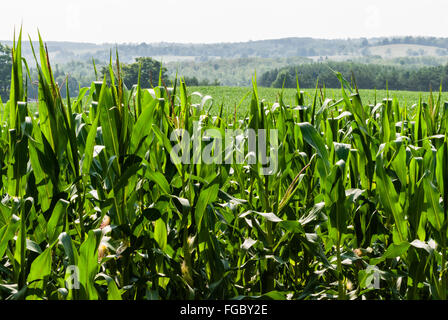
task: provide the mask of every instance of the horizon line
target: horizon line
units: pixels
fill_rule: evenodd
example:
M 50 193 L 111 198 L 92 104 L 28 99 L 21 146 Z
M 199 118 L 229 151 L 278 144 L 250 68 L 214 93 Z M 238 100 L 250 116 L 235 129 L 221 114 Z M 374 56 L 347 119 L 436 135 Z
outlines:
M 292 36 L 275 38 L 271 38 L 252 40 L 251 39 L 244 41 L 232 41 L 210 42 L 183 42 L 169 41 L 147 42 L 143 41 L 139 42 L 86 42 L 70 40 L 43 40 L 43 42 L 49 43 L 53 42 L 64 43 L 68 43 L 85 44 L 101 46 L 102 45 L 136 45 L 147 44 L 151 45 L 156 44 L 165 44 L 188 45 L 206 45 L 229 44 L 236 44 L 256 42 L 269 41 L 283 40 L 290 39 L 307 39 L 329 41 L 341 40 L 343 41 L 367 39 L 367 40 L 386 39 L 396 39 L 409 37 L 416 38 L 427 38 L 444 39 L 448 39 L 448 36 L 444 37 L 427 35 L 391 35 L 387 36 L 361 37 L 345 37 L 325 38 L 306 36 Z M 12 42 L 15 40 L 9 39 L 0 39 L 0 43 L 8 42 Z M 31 39 L 32 42 L 38 42 L 38 39 Z M 25 42 L 29 42 L 22 39 L 22 43 Z

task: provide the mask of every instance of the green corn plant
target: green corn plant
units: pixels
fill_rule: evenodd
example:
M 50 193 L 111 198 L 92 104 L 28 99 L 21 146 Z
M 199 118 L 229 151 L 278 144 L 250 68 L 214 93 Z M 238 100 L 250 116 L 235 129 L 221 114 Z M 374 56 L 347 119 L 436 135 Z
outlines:
M 46 46 L 39 33 L 39 49 L 32 46 L 38 79 L 38 101 L 36 107 L 28 101 L 26 88 L 31 74 L 27 62 L 21 57 L 21 31 L 12 48 L 12 71 L 9 102 L 1 102 L 0 161 L 2 167 L 0 214 L 0 299 L 97 299 L 101 300 L 146 299 L 447 299 L 447 184 L 448 144 L 446 136 L 448 104 L 441 87 L 437 96 L 431 92 L 428 101 L 421 99 L 411 106 L 387 92 L 384 100 L 375 95 L 374 104 L 366 104 L 353 75 L 350 83 L 335 71 L 341 83 L 339 98 L 320 79 L 312 90 L 301 88 L 298 79 L 292 98 L 281 88 L 275 101 L 264 100 L 255 77 L 245 96 L 228 110 L 228 103 L 189 89 L 181 76 L 166 84 L 162 77 L 150 88 L 145 88 L 140 76 L 132 89 L 125 86 L 118 51 L 106 68 L 108 75 L 100 80 L 93 60 L 96 78 L 89 87 L 81 88 L 77 97 L 62 97 L 60 85 L 56 82 Z M 255 133 L 255 149 L 249 143 L 251 132 Z M 271 162 L 262 162 L 263 156 L 271 158 Z

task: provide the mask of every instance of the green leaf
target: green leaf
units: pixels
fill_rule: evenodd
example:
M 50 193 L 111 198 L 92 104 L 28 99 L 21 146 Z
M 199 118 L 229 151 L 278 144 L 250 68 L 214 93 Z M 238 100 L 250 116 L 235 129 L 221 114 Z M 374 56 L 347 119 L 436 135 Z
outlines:
M 257 243 L 257 240 L 252 239 L 250 238 L 246 238 L 242 245 L 241 244 L 241 249 L 248 250 L 256 243 Z
M 370 263 L 371 265 L 375 265 L 386 260 L 386 259 L 390 259 L 402 256 L 407 251 L 410 246 L 410 243 L 406 242 L 402 242 L 397 244 L 396 243 L 392 243 L 387 249 L 385 253 L 382 256 L 378 258 L 374 258 L 370 259 Z
M 335 152 L 339 160 L 342 160 L 346 162 L 351 148 L 351 145 L 349 144 L 345 144 L 341 143 L 333 142 L 335 150 Z
M 286 222 L 285 226 L 286 225 L 289 224 L 285 221 L 284 221 L 273 213 L 271 212 L 266 213 L 264 212 L 260 212 L 252 210 L 249 210 L 239 215 L 239 218 L 243 218 L 250 214 L 252 214 L 254 213 L 261 216 L 267 220 L 273 222 Z
M 17 230 L 20 225 L 20 219 L 16 216 L 12 216 L 10 221 L 8 225 L 3 226 L 0 230 L 0 260 L 4 255 L 7 248 L 8 243 L 14 236 Z
M 329 208 L 329 220 L 332 228 L 336 230 L 341 233 L 345 233 L 347 225 L 348 216 L 347 211 L 345 204 L 346 196 L 346 191 L 344 188 L 344 181 L 345 163 L 343 160 L 339 160 L 334 166 L 330 174 L 327 178 L 325 182 L 324 194 L 325 202 L 326 207 Z M 336 233 L 336 239 L 339 238 Z
M 100 92 L 100 96 L 98 104 L 98 111 L 103 134 L 104 144 L 108 153 L 108 159 L 112 156 L 120 157 L 119 151 L 118 130 L 118 109 L 113 104 L 111 90 L 103 85 L 103 86 Z M 114 168 L 118 168 L 118 163 L 116 160 Z
M 162 173 L 158 172 L 152 171 L 148 168 L 145 172 L 145 177 L 154 182 L 158 185 L 163 193 L 167 194 L 171 194 L 171 189 L 169 184 L 165 177 Z
M 322 138 L 315 128 L 309 123 L 305 122 L 306 123 L 299 123 L 298 126 L 300 127 L 304 140 L 314 148 L 319 156 L 323 161 L 325 169 L 327 175 L 330 173 L 331 169 L 330 163 L 328 157 L 328 152 Z
M 267 220 L 273 222 L 282 222 L 283 220 L 281 219 L 273 213 L 271 212 L 266 213 L 262 212 L 259 212 L 253 211 L 257 214 L 263 217 Z
M 122 300 L 122 298 L 117 286 L 114 280 L 112 278 L 112 280 L 108 282 L 108 300 Z
M 88 134 L 86 143 L 84 151 L 84 157 L 82 165 L 82 174 L 84 175 L 88 175 L 90 171 L 91 164 L 93 160 L 94 155 L 93 155 L 95 143 L 95 138 L 96 138 L 99 119 L 99 117 L 100 113 L 98 111 L 97 114 Z M 103 83 L 103 88 L 105 87 L 105 83 Z
M 167 243 L 167 228 L 165 223 L 163 219 L 159 219 L 155 222 L 154 233 L 154 238 L 162 250 L 165 251 Z
M 47 140 L 41 131 L 37 122 L 33 119 L 31 119 L 33 124 L 33 139 L 28 139 L 29 153 L 29 158 L 35 179 L 39 195 L 38 199 L 43 211 L 47 211 L 50 207 L 55 185 L 57 186 L 57 181 L 59 173 L 59 164 L 53 151 Z
M 113 189 L 115 189 L 112 191 L 116 194 L 117 194 L 119 190 L 128 185 L 129 180 L 133 177 L 134 177 L 137 172 L 141 167 L 141 163 L 135 163 L 126 168 L 124 168 L 124 171 L 119 179 L 115 185 Z
M 293 233 L 305 233 L 305 232 L 302 225 L 299 221 L 283 221 L 278 224 L 287 231 Z
M 138 149 L 142 142 L 142 140 L 146 138 L 151 132 L 151 128 L 153 120 L 153 116 L 157 100 L 155 99 L 150 102 L 150 103 L 146 105 L 133 127 L 131 137 L 131 146 L 130 150 L 132 154 L 137 153 Z
M 69 206 L 69 202 L 63 199 L 59 199 L 53 211 L 50 219 L 47 225 L 47 231 L 48 243 L 52 243 L 56 240 L 63 229 L 67 208 Z
M 438 231 L 441 232 L 444 225 L 444 216 L 443 209 L 440 203 L 440 195 L 436 187 L 432 183 L 428 177 L 424 177 L 424 189 L 426 200 L 428 204 L 427 211 L 427 217 L 432 226 Z
M 170 156 L 177 169 L 179 173 L 181 176 L 183 172 L 182 167 L 180 163 L 180 160 L 173 150 L 173 148 L 170 141 L 162 131 L 153 122 L 152 127 L 152 129 L 154 133 L 158 139 L 160 144 L 165 147 L 166 150 Z
M 73 266 L 78 264 L 78 260 L 79 256 L 73 243 L 70 236 L 65 232 L 64 232 L 59 235 L 59 239 L 62 244 L 64 248 L 65 253 L 68 258 L 69 262 L 69 264 Z
M 161 216 L 161 214 L 159 210 L 155 208 L 147 208 L 142 211 L 143 216 L 150 221 L 154 221 L 158 220 Z
M 261 296 L 261 299 L 274 300 L 285 300 L 286 298 L 285 292 L 275 291 L 271 291 L 267 293 L 266 293 Z
M 191 206 L 189 200 L 184 198 L 178 197 L 174 195 L 168 195 L 171 197 L 174 204 L 179 211 L 180 212 L 184 214 L 188 213 L 191 209 Z
M 378 157 L 376 163 L 377 186 L 379 197 L 380 202 L 384 208 L 387 213 L 393 216 L 395 223 L 396 231 L 396 237 L 394 234 L 394 242 L 399 243 L 407 240 L 408 230 L 407 223 L 405 219 L 403 210 L 400 205 L 398 195 L 392 182 L 389 176 L 387 175 L 383 166 L 383 162 L 381 157 Z
M 98 248 L 100 241 L 102 235 L 101 230 L 90 230 L 87 238 L 83 243 L 80 248 L 80 253 L 78 261 L 79 272 L 80 290 L 81 290 L 80 295 L 82 299 L 87 299 L 94 300 L 98 299 L 98 295 L 96 290 L 94 286 L 94 279 L 98 272 L 99 267 L 98 258 Z
M 28 285 L 28 289 L 33 291 L 26 299 L 43 299 L 45 296 L 43 291 L 45 278 L 49 276 L 51 272 L 51 260 L 52 262 L 51 251 L 52 247 L 49 247 L 35 259 L 31 265 L 29 273 L 27 279 Z
M 37 243 L 29 239 L 26 239 L 26 249 L 33 252 L 40 254 L 43 252 Z
M 217 197 L 219 189 L 219 185 L 218 184 L 214 184 L 206 188 L 201 191 L 196 205 L 195 212 L 195 219 L 196 225 L 200 228 L 203 217 L 206 210 L 207 205 L 215 201 Z

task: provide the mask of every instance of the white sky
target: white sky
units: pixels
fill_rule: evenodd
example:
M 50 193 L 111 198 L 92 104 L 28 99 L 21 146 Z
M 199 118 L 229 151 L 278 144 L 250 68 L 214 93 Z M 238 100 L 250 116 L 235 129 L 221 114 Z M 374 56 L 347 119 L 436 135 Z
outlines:
M 17 29 L 22 22 L 26 40 L 29 33 L 34 40 L 37 36 L 38 27 L 45 42 L 50 40 L 104 43 L 176 42 L 193 43 L 233 42 L 291 37 L 340 38 L 411 35 L 448 37 L 448 0 L 407 1 L 403 0 L 312 0 L 305 1 L 277 0 L 153 0 L 146 1 L 130 0 L 32 0 L 1 1 L 0 8 L 0 40 L 12 40 L 15 25 Z

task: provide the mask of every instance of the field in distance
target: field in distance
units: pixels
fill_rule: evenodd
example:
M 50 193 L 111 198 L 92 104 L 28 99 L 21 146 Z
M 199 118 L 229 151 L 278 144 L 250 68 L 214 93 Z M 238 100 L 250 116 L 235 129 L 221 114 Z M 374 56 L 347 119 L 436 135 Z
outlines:
M 249 112 L 249 108 L 251 99 L 251 87 L 236 87 L 214 86 L 199 86 L 197 87 L 188 87 L 188 93 L 198 92 L 203 96 L 210 95 L 213 99 L 213 105 L 210 110 L 211 114 L 218 114 L 221 104 L 224 104 L 223 113 L 225 115 L 234 114 L 236 108 L 237 117 L 245 116 Z M 363 103 L 374 104 L 387 97 L 392 98 L 396 97 L 401 104 L 405 104 L 411 111 L 413 105 L 418 103 L 420 96 L 423 102 L 427 102 L 430 96 L 430 92 L 373 90 L 367 89 L 360 89 L 359 92 Z M 282 89 L 262 87 L 258 87 L 259 97 L 268 103 L 271 104 L 277 101 Z M 294 106 L 294 100 L 297 89 L 288 88 L 283 90 L 283 97 L 284 101 L 287 105 Z M 342 98 L 341 90 L 326 88 L 321 90 L 326 98 L 332 98 L 337 100 Z M 305 105 L 311 105 L 314 98 L 315 88 L 311 89 L 301 89 L 305 94 Z M 195 95 L 192 99 L 192 103 L 200 103 L 200 97 Z M 448 99 L 448 92 L 443 92 L 441 99 L 442 102 Z M 436 100 L 438 96 L 438 92 L 433 92 L 433 98 Z M 211 100 L 205 104 L 205 108 L 210 107 Z

